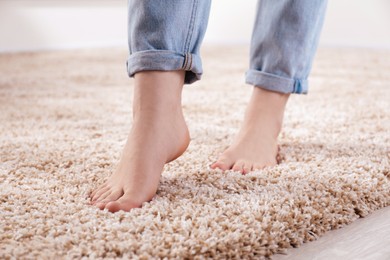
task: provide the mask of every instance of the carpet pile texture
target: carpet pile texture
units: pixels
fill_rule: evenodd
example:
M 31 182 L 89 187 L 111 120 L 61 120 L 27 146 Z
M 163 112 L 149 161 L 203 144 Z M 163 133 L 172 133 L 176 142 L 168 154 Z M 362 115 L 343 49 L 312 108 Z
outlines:
M 210 170 L 209 166 L 231 142 L 240 125 L 252 87 L 243 84 L 248 62 L 248 50 L 240 47 L 206 47 L 203 52 L 205 74 L 201 82 L 184 87 L 183 108 L 191 134 L 191 144 L 185 154 L 176 161 L 166 165 L 157 194 L 151 202 L 129 212 L 108 213 L 88 205 L 87 194 L 105 181 L 114 169 L 131 125 L 132 83 L 125 71 L 126 49 L 109 49 L 10 54 L 0 54 L 0 258 L 56 259 L 65 258 L 129 258 L 138 259 L 161 258 L 265 258 L 316 239 L 326 231 L 339 228 L 390 204 L 390 52 L 354 49 L 321 49 L 317 55 L 310 81 L 311 85 L 308 96 L 293 95 L 288 103 L 283 130 L 280 137 L 280 165 L 247 174 Z

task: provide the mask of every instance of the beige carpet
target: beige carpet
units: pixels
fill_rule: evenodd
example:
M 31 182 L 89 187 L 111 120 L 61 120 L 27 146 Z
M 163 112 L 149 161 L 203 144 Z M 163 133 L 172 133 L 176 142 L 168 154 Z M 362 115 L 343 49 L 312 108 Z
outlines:
M 187 152 L 178 160 L 166 166 L 157 195 L 153 201 L 128 213 L 121 212 L 114 214 L 102 211 L 87 205 L 86 194 L 109 176 L 119 156 L 131 123 L 131 101 L 132 81 L 128 79 L 125 70 L 126 50 L 101 50 L 54 52 L 30 54 L 0 54 L 0 259 L 19 258 L 38 259 L 119 257 L 128 258 L 262 258 L 315 239 L 328 230 L 339 228 L 377 209 L 390 205 L 390 52 L 383 51 L 322 49 L 317 56 L 311 79 L 311 88 L 308 96 L 293 96 L 288 104 L 284 129 L 280 141 L 280 166 L 244 175 L 232 172 L 225 173 L 211 170 L 207 167 L 231 141 L 238 129 L 251 88 L 243 83 L 243 75 L 247 65 L 247 50 L 242 48 L 208 48 L 204 50 L 205 75 L 203 81 L 185 88 L 183 100 L 186 117 L 192 134 L 192 142 Z

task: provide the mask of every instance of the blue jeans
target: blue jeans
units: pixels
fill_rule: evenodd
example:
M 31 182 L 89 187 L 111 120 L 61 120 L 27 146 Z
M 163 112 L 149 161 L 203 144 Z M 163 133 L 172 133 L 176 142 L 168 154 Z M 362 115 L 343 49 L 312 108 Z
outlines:
M 316 51 L 325 13 L 327 0 L 259 0 L 257 7 L 257 14 L 252 36 L 250 54 L 250 67 L 246 74 L 246 83 L 269 90 L 284 93 L 307 93 L 308 89 L 307 79 L 309 75 L 314 55 Z M 128 33 L 130 54 L 127 63 L 129 77 L 140 71 L 157 70 L 165 71 L 178 70 L 186 70 L 185 83 L 190 84 L 200 79 L 202 74 L 202 64 L 199 51 L 207 26 L 211 0 L 129 0 L 128 11 Z

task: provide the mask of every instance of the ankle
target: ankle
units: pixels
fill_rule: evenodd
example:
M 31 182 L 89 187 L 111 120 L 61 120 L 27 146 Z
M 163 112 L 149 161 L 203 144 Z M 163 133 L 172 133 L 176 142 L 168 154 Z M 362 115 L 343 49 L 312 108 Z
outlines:
M 174 115 L 181 114 L 181 96 L 184 80 L 184 71 L 147 71 L 143 72 L 140 72 L 135 75 L 135 82 L 133 104 L 133 114 L 134 118 L 143 114 L 153 114 L 162 115 L 160 114 Z
M 140 105 L 135 102 L 133 106 L 133 121 L 136 122 L 142 120 L 161 120 L 170 121 L 175 119 L 184 118 L 183 114 L 181 104 L 171 104 L 173 103 L 165 104 L 160 103 L 153 105 Z
M 273 121 L 281 126 L 285 109 L 289 96 L 289 94 L 274 92 L 262 89 L 258 87 L 254 87 L 250 101 L 247 109 L 247 113 L 256 116 L 258 115 L 264 117 L 266 117 L 262 119 L 274 120 Z
M 270 140 L 276 141 L 282 128 L 285 108 L 287 102 L 290 94 L 283 94 L 269 91 L 262 89 L 258 87 L 254 87 L 251 98 L 245 113 L 245 117 L 243 127 L 243 136 L 247 132 L 252 132 L 254 131 Z

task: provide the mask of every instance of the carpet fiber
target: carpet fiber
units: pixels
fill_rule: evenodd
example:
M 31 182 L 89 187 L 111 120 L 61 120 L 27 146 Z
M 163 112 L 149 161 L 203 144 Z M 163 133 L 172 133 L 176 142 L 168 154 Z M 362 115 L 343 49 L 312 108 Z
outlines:
M 184 88 L 183 106 L 191 134 L 191 145 L 182 157 L 166 166 L 157 195 L 151 202 L 129 212 L 108 213 L 87 205 L 87 193 L 104 182 L 115 167 L 131 124 L 131 97 L 133 80 L 128 80 L 125 69 L 126 51 L 120 49 L 12 54 L 0 54 L 0 258 L 79 258 L 85 256 L 92 258 L 108 257 L 139 258 L 264 258 L 316 239 L 328 230 L 339 228 L 377 209 L 390 205 L 390 72 L 390 52 L 347 49 L 323 49 L 317 54 L 311 78 L 311 87 L 307 96 L 292 95 L 287 107 L 283 132 L 280 137 L 280 165 L 245 175 L 208 169 L 208 165 L 229 145 L 238 129 L 252 87 L 243 84 L 247 61 L 247 48 L 207 48 L 203 52 L 205 74 L 202 81 Z

